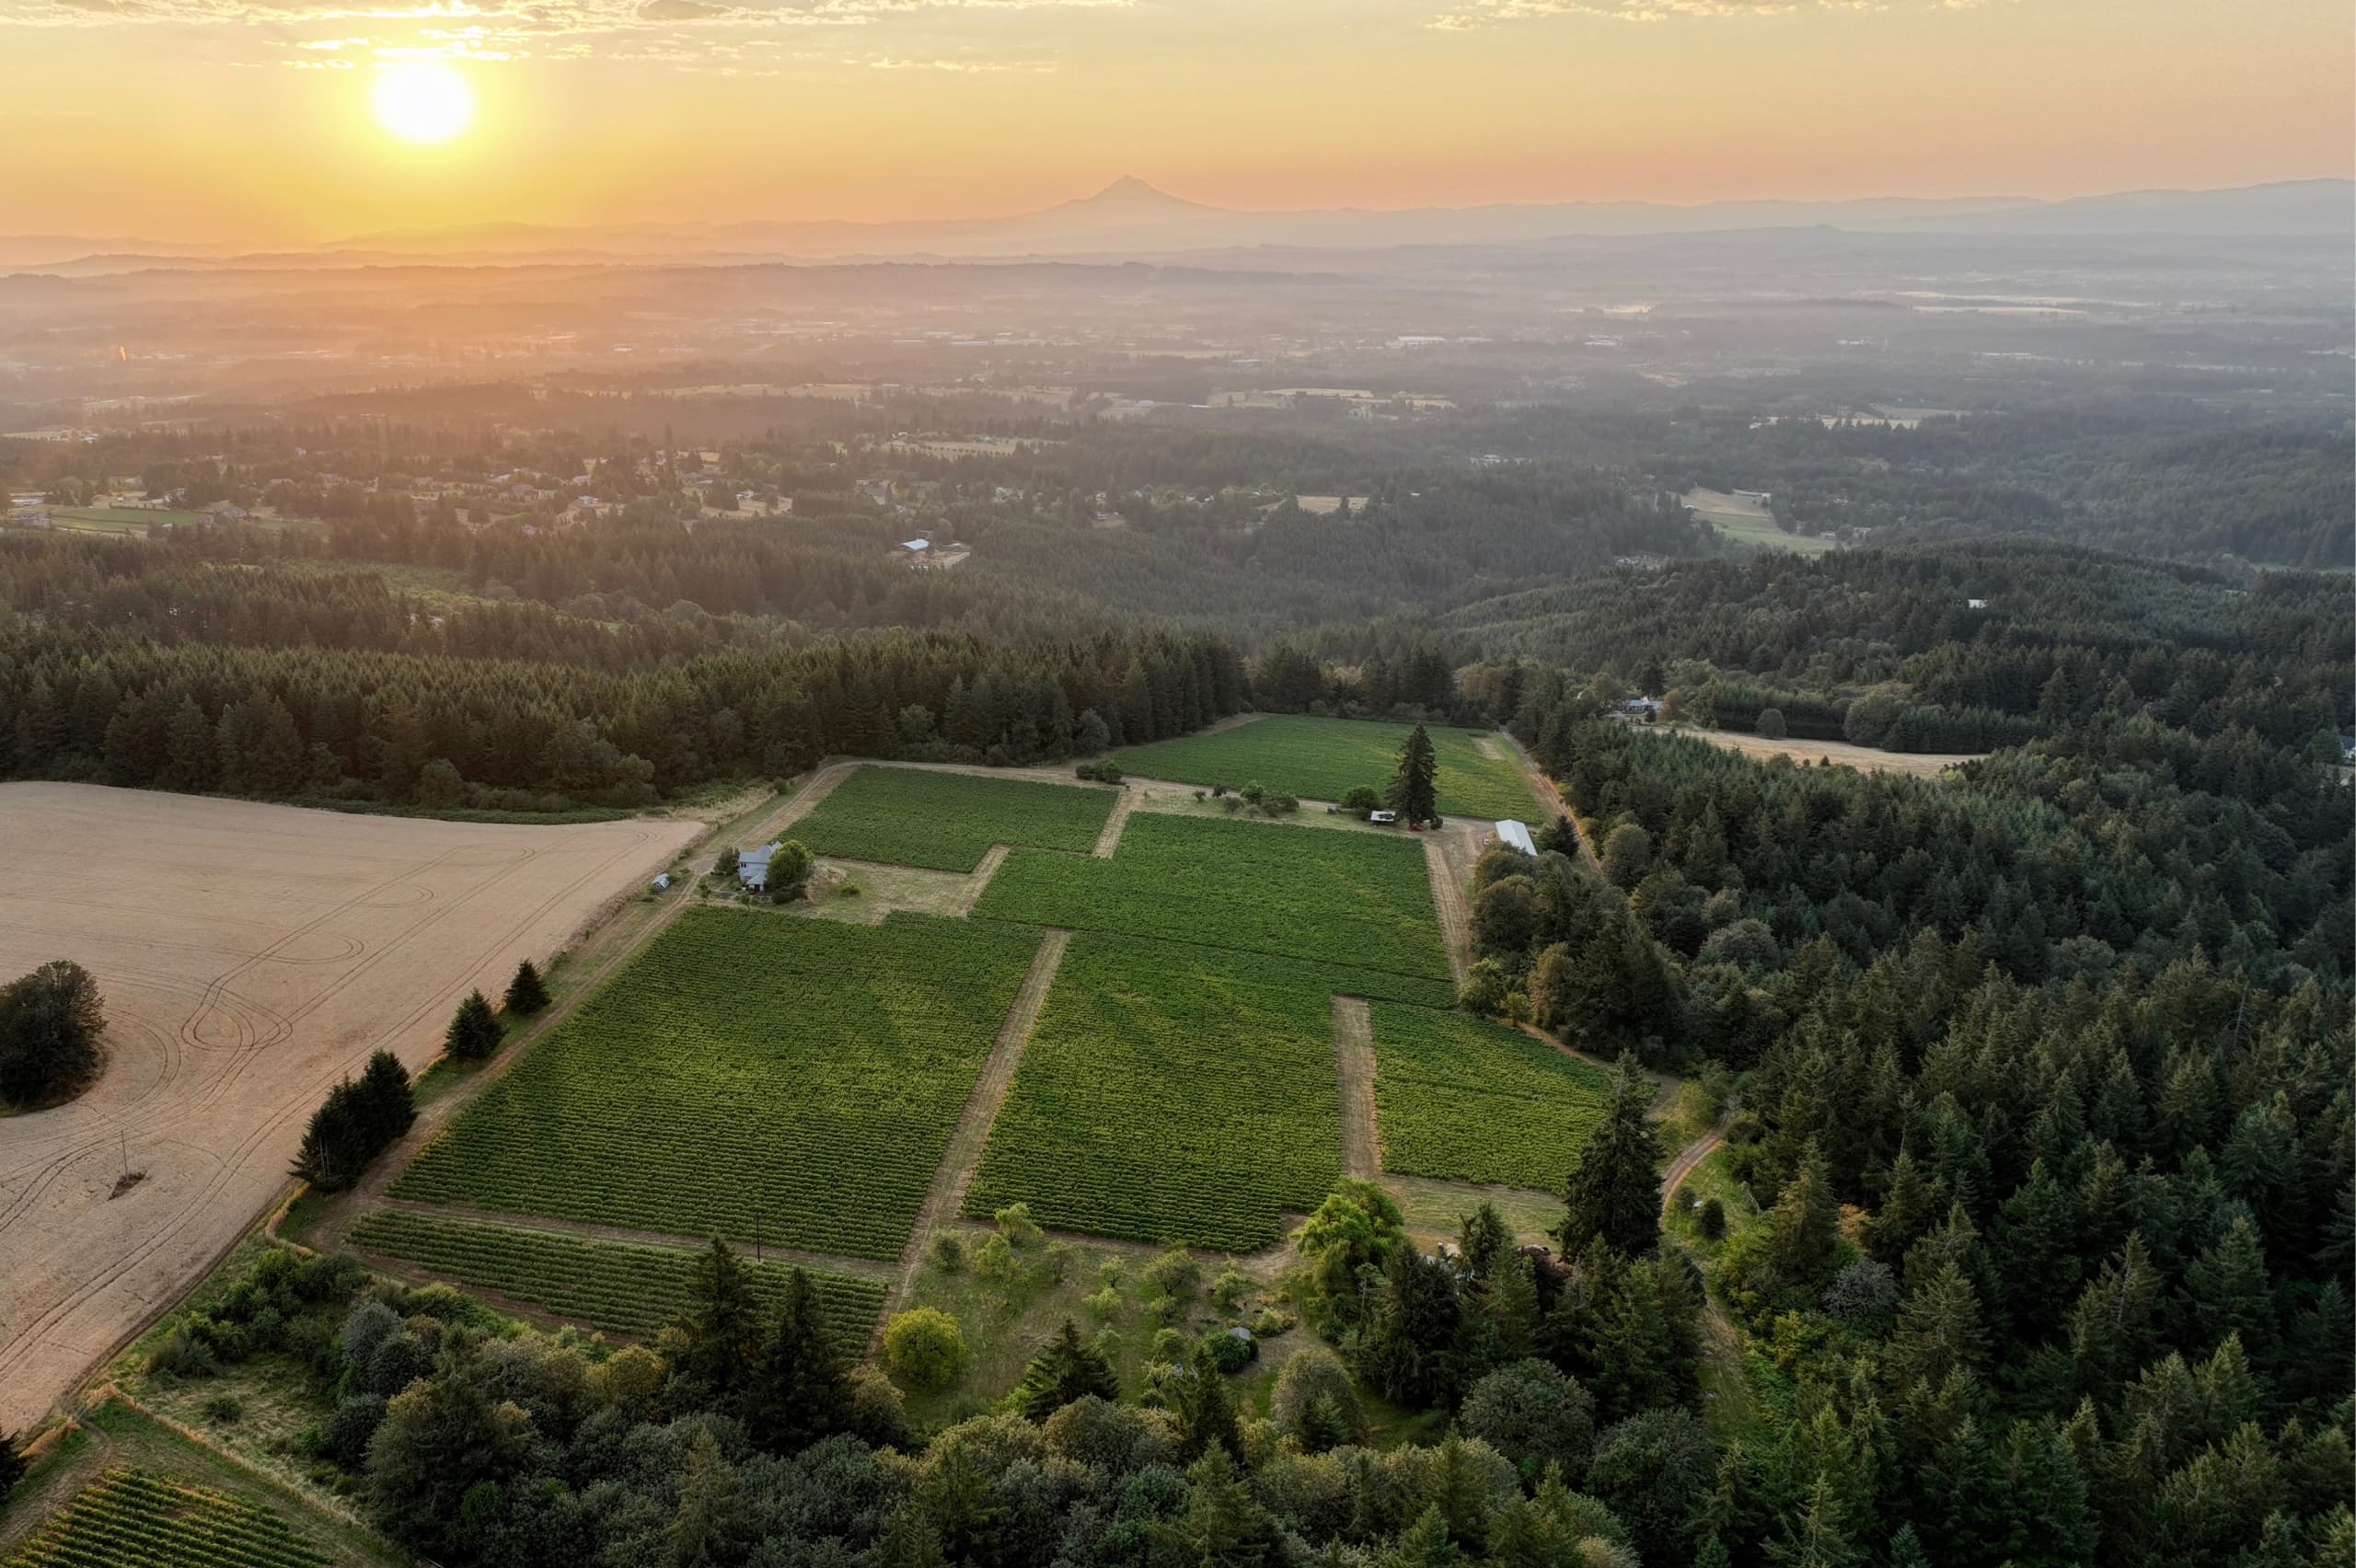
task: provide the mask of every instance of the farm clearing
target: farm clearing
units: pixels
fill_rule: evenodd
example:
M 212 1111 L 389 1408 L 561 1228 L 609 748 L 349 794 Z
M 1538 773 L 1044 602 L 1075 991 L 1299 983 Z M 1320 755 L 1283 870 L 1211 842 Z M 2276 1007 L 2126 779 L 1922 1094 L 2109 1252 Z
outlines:
M 1356 786 L 1382 790 L 1395 772 L 1397 755 L 1413 726 L 1397 723 L 1293 715 L 1268 715 L 1213 732 L 1116 752 L 1114 756 L 1126 773 L 1142 778 L 1204 786 L 1259 784 L 1308 800 L 1333 801 Z M 1539 803 L 1522 771 L 1507 755 L 1483 751 L 1486 732 L 1427 725 L 1438 760 L 1438 802 L 1443 814 L 1493 819 L 1528 817 Z
M 105 996 L 110 1062 L 96 1084 L 74 1102 L 9 1118 L 0 1149 L 0 1430 L 27 1426 L 156 1309 L 178 1298 L 281 1193 L 305 1123 L 329 1086 L 386 1047 L 415 1070 L 433 1056 L 455 1003 L 473 987 L 497 993 L 520 958 L 544 962 L 696 836 L 699 824 L 646 820 L 553 827 L 444 823 L 59 783 L 0 784 L 12 876 L 0 900 L 0 974 L 13 976 L 59 956 L 84 963 Z M 120 1177 L 144 1173 L 117 1195 Z
M 1678 726 L 1668 732 L 1690 736 L 1723 749 L 1761 759 L 1781 755 L 1798 761 L 1829 762 L 1863 770 L 1934 778 L 1965 763 L 1979 760 L 1990 754 L 1946 754 L 1889 752 L 1846 743 L 1799 739 L 1774 740 L 1746 732 Z

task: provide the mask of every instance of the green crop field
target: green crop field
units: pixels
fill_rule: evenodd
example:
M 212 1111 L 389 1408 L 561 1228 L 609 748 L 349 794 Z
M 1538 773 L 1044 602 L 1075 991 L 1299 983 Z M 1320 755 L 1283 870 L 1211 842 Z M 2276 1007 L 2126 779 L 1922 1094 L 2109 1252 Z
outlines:
M 396 1180 L 396 1196 L 662 1231 L 882 1259 L 898 1255 L 954 1125 L 1038 944 L 1037 933 L 1013 927 L 894 912 L 877 928 L 801 920 L 756 910 L 692 908 L 480 1095 Z
M 1449 976 L 1420 841 L 1271 824 L 1140 813 L 1130 817 L 1114 857 L 1104 859 L 1029 851 L 1012 852 L 985 890 L 975 913 L 983 917 L 1223 947 L 1445 981 Z
M 1384 1169 L 1390 1172 L 1552 1191 L 1560 1190 L 1580 1148 L 1601 1119 L 1611 1090 L 1610 1074 L 1518 1031 L 1460 1014 L 1378 1003 L 1371 1009 L 1377 1061 L 1376 1103 Z
M 1141 778 L 1240 788 L 1253 782 L 1308 799 L 1334 801 L 1353 786 L 1384 789 L 1396 770 L 1397 754 L 1412 728 L 1403 724 L 1276 714 L 1211 734 L 1156 743 L 1116 754 L 1123 770 Z M 1489 818 L 1530 818 L 1541 809 L 1527 778 L 1500 737 L 1488 737 L 1503 755 L 1496 759 L 1483 755 L 1474 742 L 1483 732 L 1434 726 L 1428 729 L 1438 762 L 1437 794 L 1442 813 Z
M 1331 1010 L 1333 972 L 1277 958 L 1082 932 L 1067 953 L 988 1142 L 966 1206 L 976 1216 L 1022 1200 L 1043 1225 L 1114 1237 L 1249 1251 L 1280 1239 L 1283 1210 L 1311 1211 L 1340 1175 L 1339 1108 Z
M 375 1210 L 355 1223 L 349 1238 L 354 1245 L 383 1256 L 398 1259 L 604 1332 L 647 1340 L 686 1310 L 688 1272 L 696 1254 L 673 1249 L 616 1243 L 400 1210 Z M 874 1281 L 811 1270 L 831 1328 L 849 1346 L 863 1343 L 880 1309 L 884 1287 Z M 786 1264 L 746 1259 L 756 1294 L 768 1308 L 781 1304 L 790 1271 Z
M 9 1560 L 8 1568 L 325 1568 L 333 1559 L 306 1543 L 272 1510 L 138 1470 L 112 1469 L 80 1492 Z
M 950 871 L 972 871 L 994 842 L 1084 853 L 1091 849 L 1117 797 L 1103 786 L 1060 785 L 1021 779 L 872 766 L 860 767 L 836 788 L 788 834 L 817 854 Z

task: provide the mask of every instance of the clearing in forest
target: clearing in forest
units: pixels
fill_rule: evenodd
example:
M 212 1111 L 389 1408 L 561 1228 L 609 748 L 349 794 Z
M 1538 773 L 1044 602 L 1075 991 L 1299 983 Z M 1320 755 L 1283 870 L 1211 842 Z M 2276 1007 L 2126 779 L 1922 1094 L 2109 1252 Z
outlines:
M 452 1010 L 470 988 L 498 996 L 520 958 L 546 963 L 616 899 L 631 895 L 702 829 L 692 820 L 535 826 L 447 823 L 64 783 L 0 783 L 6 885 L 0 889 L 0 984 L 59 957 L 87 967 L 104 997 L 109 1060 L 101 1078 L 75 1101 L 0 1121 L 0 1431 L 28 1427 L 97 1359 L 201 1276 L 280 1194 L 307 1120 L 332 1084 L 386 1047 L 416 1070 L 434 1056 Z M 127 1172 L 144 1176 L 115 1194 Z
M 648 1340 L 687 1309 L 689 1270 L 698 1253 L 692 1250 L 623 1243 L 397 1209 L 376 1209 L 360 1217 L 349 1234 L 351 1244 L 375 1254 L 401 1261 L 558 1317 L 611 1333 Z M 846 1343 L 862 1343 L 871 1332 L 886 1289 L 882 1282 L 811 1270 L 811 1276 L 834 1332 Z M 743 1258 L 763 1307 L 771 1310 L 782 1304 L 791 1265 Z
M 1131 818 L 1113 857 L 1101 859 L 1014 850 L 985 891 L 974 912 L 986 919 L 1108 932 L 1246 951 L 1438 981 L 1445 992 L 1450 976 L 1420 839 L 1317 831 L 1276 824 L 1140 813 Z
M 1102 786 L 1070 785 L 926 769 L 864 766 L 850 774 L 791 829 L 791 836 L 818 855 L 956 872 L 974 871 L 991 845 L 999 843 L 1086 854 L 1093 847 L 1119 794 Z
M 395 1182 L 394 1196 L 664 1232 L 885 1260 L 898 1257 L 954 1126 L 1039 942 L 1035 931 L 1000 924 L 895 912 L 877 927 L 784 918 L 761 910 L 692 908 L 482 1094 Z
M 1123 770 L 1139 778 L 1238 788 L 1252 783 L 1307 799 L 1333 801 L 1356 786 L 1383 790 L 1395 773 L 1398 753 L 1413 727 L 1405 724 L 1277 714 L 1205 734 L 1151 744 L 1116 754 Z M 1508 757 L 1487 756 L 1476 744 L 1484 732 L 1429 726 L 1438 763 L 1437 797 L 1443 814 L 1489 818 L 1530 818 L 1538 809 L 1537 800 L 1522 770 Z
M 1313 1210 L 1341 1173 L 1341 1129 L 1330 997 L 1362 977 L 1287 959 L 1084 931 L 1073 940 L 996 1122 L 965 1207 L 977 1217 L 1019 1200 L 1049 1227 L 1138 1240 L 1248 1251 L 1279 1239 L 1285 1212 Z
M 1610 1073 L 1519 1032 L 1462 1014 L 1379 1003 L 1372 1009 L 1377 1066 L 1374 1095 L 1385 1171 L 1556 1192 L 1610 1102 Z

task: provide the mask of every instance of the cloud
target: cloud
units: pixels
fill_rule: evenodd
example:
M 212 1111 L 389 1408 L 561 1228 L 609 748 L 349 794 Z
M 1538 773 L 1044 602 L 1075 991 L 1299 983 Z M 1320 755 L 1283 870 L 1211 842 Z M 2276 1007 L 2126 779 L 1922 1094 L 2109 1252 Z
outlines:
M 1691 17 L 1769 17 L 1807 10 L 1882 11 L 1903 0 L 1466 0 L 1460 7 L 1433 16 L 1426 26 L 1442 30 L 1468 30 L 1545 17 L 1575 16 L 1634 23 L 1657 23 Z M 1988 0 L 1914 0 L 1935 9 L 1972 9 Z
M 0 27 L 71 28 L 147 26 L 219 27 L 263 25 L 290 26 L 389 22 L 478 22 L 514 40 L 634 32 L 649 29 L 683 27 L 778 28 L 860 25 L 884 17 L 964 12 L 1002 12 L 1050 8 L 1128 8 L 1140 0 L 0 0 Z

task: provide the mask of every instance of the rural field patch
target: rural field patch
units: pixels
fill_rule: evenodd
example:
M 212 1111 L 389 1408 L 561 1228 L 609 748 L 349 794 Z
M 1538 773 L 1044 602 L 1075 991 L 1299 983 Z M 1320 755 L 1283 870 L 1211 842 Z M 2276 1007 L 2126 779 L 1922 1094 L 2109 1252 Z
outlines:
M 985 919 L 1112 932 L 1277 955 L 1447 982 L 1449 974 L 1420 840 L 1144 813 L 1131 816 L 1114 856 L 1105 859 L 1014 850 L 985 890 L 974 912 Z
M 306 1543 L 271 1509 L 140 1470 L 113 1468 L 81 1491 L 7 1562 L 10 1568 L 325 1568 L 334 1560 Z
M 618 1243 L 401 1210 L 376 1210 L 364 1216 L 350 1231 L 351 1242 L 372 1252 L 410 1262 L 606 1332 L 648 1340 L 687 1309 L 687 1282 L 696 1253 L 673 1249 Z M 863 1343 L 881 1307 L 885 1286 L 875 1281 L 811 1270 L 829 1326 L 847 1346 Z M 788 1264 L 742 1258 L 765 1309 L 781 1306 L 790 1273 Z
M 1311 963 L 1084 931 L 1074 939 L 994 1126 L 965 1207 L 977 1216 L 1021 1200 L 1044 1225 L 1114 1237 L 1249 1251 L 1279 1239 L 1284 1211 L 1311 1211 L 1341 1173 L 1341 1141 L 1330 997 L 1354 977 Z
M 1143 778 L 1240 788 L 1251 783 L 1309 799 L 1334 801 L 1354 786 L 1384 789 L 1396 770 L 1397 755 L 1413 728 L 1403 724 L 1276 714 L 1206 735 L 1173 739 L 1120 752 L 1116 758 L 1126 772 Z M 1437 792 L 1442 813 L 1489 818 L 1530 818 L 1539 808 L 1526 776 L 1510 756 L 1485 756 L 1474 743 L 1484 732 L 1428 726 L 1438 765 Z
M 786 918 L 758 910 L 692 908 L 471 1103 L 394 1182 L 395 1196 L 645 1229 L 877 1259 L 898 1256 L 953 1128 L 1039 941 L 1034 930 L 895 911 L 877 927 Z
M 0 1122 L 0 1429 L 23 1430 L 75 1384 L 96 1350 L 122 1339 L 201 1277 L 279 1195 L 307 1121 L 329 1086 L 385 1047 L 415 1070 L 435 1056 L 453 1009 L 475 986 L 497 996 L 523 957 L 545 963 L 611 901 L 664 868 L 701 829 L 691 820 L 525 826 L 398 818 L 60 782 L 0 782 L 0 837 L 9 878 L 0 892 L 0 980 L 63 957 L 87 966 L 104 997 L 109 1061 L 98 1081 L 75 1101 Z M 146 1179 L 116 1197 L 115 1181 L 128 1167 Z M 92 856 L 99 844 L 138 844 L 134 855 Z
M 1461 1014 L 1378 1002 L 1371 1009 L 1377 1063 L 1375 1090 L 1379 1129 L 1385 1171 L 1552 1192 L 1560 1189 L 1579 1151 L 1603 1115 L 1611 1092 L 1610 1074 L 1517 1031 Z
M 788 832 L 816 854 L 948 871 L 971 872 L 994 842 L 1087 854 L 1103 828 L 1118 794 L 1109 789 L 910 768 L 864 766 L 855 770 Z

